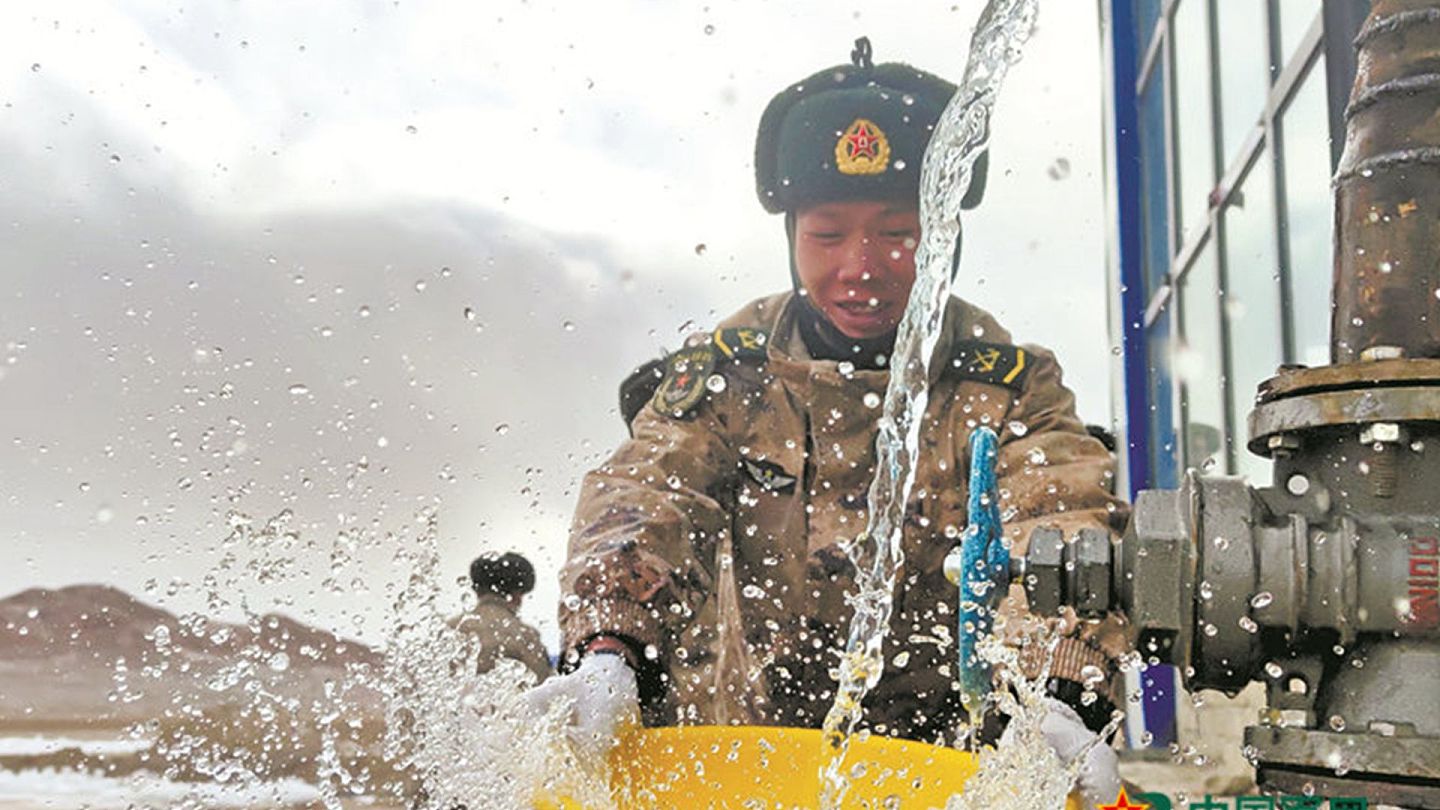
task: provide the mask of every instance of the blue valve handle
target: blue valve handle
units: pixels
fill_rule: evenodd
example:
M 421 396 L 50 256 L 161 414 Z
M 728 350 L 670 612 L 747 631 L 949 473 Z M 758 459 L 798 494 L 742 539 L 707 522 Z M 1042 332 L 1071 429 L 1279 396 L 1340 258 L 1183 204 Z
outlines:
M 993 687 L 991 667 L 976 653 L 979 639 L 992 631 L 994 614 L 1009 588 L 1010 553 L 1003 541 L 996 472 L 998 437 L 990 428 L 981 426 L 972 430 L 969 439 L 970 465 L 968 499 L 968 524 L 960 540 L 960 579 L 959 647 L 962 703 L 974 718 Z

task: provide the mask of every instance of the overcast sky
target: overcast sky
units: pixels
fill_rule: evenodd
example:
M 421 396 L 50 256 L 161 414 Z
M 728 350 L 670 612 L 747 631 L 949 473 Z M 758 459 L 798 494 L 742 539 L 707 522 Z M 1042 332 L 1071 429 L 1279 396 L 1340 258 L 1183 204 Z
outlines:
M 755 125 L 770 95 L 809 72 L 847 60 L 853 38 L 869 35 L 878 61 L 903 60 L 958 80 L 979 2 L 566 2 L 76 2 L 0 4 L 0 537 L 8 554 L 0 573 L 0 596 L 28 587 L 105 581 L 182 612 L 219 605 L 274 609 L 375 642 L 382 638 L 388 586 L 405 579 L 394 563 L 395 537 L 424 505 L 438 509 L 444 566 L 458 577 L 479 550 L 521 548 L 541 567 L 541 586 L 524 611 L 553 639 L 554 581 L 578 478 L 623 437 L 614 391 L 628 370 L 760 295 L 788 286 L 781 224 L 755 202 L 751 166 Z M 1100 43 L 1095 3 L 1047 0 L 1023 62 L 1012 71 L 997 108 L 988 198 L 968 219 L 959 293 L 995 313 L 1019 339 L 1057 348 L 1088 421 L 1109 419 Z M 290 507 L 298 537 L 262 551 L 223 547 L 228 511 L 264 518 Z M 269 587 L 251 583 L 267 562 L 294 560 Z M 337 582 L 325 583 L 332 559 L 349 558 Z

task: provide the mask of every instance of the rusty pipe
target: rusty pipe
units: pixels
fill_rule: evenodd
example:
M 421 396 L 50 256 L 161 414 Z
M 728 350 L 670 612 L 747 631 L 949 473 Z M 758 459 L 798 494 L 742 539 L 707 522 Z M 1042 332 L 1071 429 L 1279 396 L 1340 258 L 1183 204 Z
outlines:
M 1346 113 L 1346 142 L 1335 179 L 1335 245 L 1330 359 L 1336 364 L 1388 357 L 1440 357 L 1440 0 L 1376 0 L 1357 40 L 1357 74 Z

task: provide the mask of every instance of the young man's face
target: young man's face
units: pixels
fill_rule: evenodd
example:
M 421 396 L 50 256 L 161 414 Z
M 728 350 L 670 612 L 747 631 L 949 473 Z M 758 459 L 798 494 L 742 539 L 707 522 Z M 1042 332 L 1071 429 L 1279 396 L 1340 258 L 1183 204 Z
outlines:
M 876 201 L 846 201 L 817 205 L 796 211 L 795 265 L 800 282 L 815 308 L 845 336 L 857 339 L 879 337 L 894 329 L 902 318 L 916 274 L 914 253 L 920 234 L 918 206 Z

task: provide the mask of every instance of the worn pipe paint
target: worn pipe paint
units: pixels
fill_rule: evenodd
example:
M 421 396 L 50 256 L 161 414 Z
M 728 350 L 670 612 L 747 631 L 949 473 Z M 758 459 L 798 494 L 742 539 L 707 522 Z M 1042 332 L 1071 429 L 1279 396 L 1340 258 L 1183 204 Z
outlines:
M 1356 79 L 1346 113 L 1346 143 L 1335 180 L 1336 245 L 1334 271 L 1331 355 L 1335 364 L 1389 356 L 1440 357 L 1440 196 L 1440 20 L 1440 0 L 1377 0 L 1356 42 L 1358 55 Z

